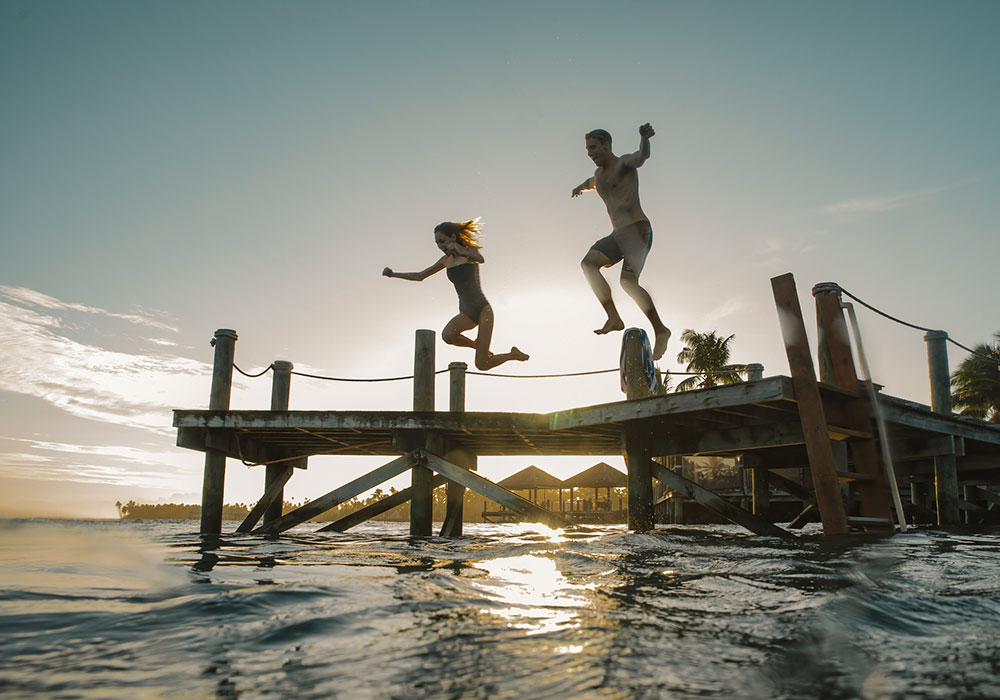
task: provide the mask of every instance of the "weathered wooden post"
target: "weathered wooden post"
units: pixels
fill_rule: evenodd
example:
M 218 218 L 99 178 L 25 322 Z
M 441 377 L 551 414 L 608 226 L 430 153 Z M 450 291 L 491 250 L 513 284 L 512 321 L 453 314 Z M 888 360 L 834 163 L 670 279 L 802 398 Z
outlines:
M 950 382 L 950 374 L 947 351 L 948 334 L 944 331 L 928 331 L 924 336 L 927 346 L 931 399 L 931 407 L 934 412 L 952 414 Z M 960 519 L 956 457 L 953 453 L 934 456 L 936 498 L 937 502 L 938 523 L 943 525 L 958 524 Z
M 270 411 L 288 411 L 289 404 L 291 375 L 294 366 L 292 362 L 276 360 L 272 364 L 272 387 Z M 274 483 L 282 479 L 287 480 L 285 472 L 295 469 L 287 463 L 280 463 L 266 466 L 264 489 L 265 494 Z M 271 504 L 264 512 L 262 522 L 264 526 L 281 517 L 283 501 L 283 487 Z
M 222 513 L 223 509 L 226 460 L 224 452 L 206 448 L 203 484 L 200 532 L 204 535 L 217 535 L 221 533 Z M 212 382 L 209 403 L 209 410 L 218 411 L 228 411 L 230 404 L 233 366 L 237 333 L 229 329 L 217 329 L 211 344 L 215 347 Z
M 441 537 L 459 537 L 463 535 L 464 504 L 465 486 L 450 480 L 446 484 L 446 515 L 441 531 Z M 449 396 L 449 411 L 462 414 L 465 410 L 466 378 L 467 364 L 463 362 L 451 362 L 449 366 L 450 387 Z M 468 453 L 464 450 L 450 450 L 446 458 L 456 465 L 474 470 L 476 466 L 476 456 Z
M 844 534 L 849 530 L 835 465 L 824 408 L 817 383 L 794 279 L 791 273 L 771 278 L 772 287 L 787 357 L 818 505 L 825 535 Z
M 435 361 L 435 332 L 427 329 L 418 329 L 415 334 L 413 408 L 414 412 L 435 411 L 434 365 Z M 411 469 L 411 487 L 413 492 L 410 513 L 410 536 L 428 536 L 432 535 L 433 517 L 433 472 L 424 466 L 417 466 Z
M 752 512 L 756 515 L 766 517 L 766 513 L 769 507 L 769 501 L 770 491 L 767 478 L 768 470 L 764 467 L 759 466 L 751 470 Z M 759 363 L 751 363 L 746 365 L 747 381 L 762 380 L 764 367 Z
M 766 517 L 770 502 L 770 490 L 768 482 L 768 471 L 766 467 L 760 466 L 751 469 L 752 511 L 754 515 L 758 515 L 762 517 Z
M 628 528 L 633 531 L 644 532 L 654 529 L 654 519 L 652 477 L 649 462 L 651 458 L 648 431 L 644 426 L 628 424 L 625 431 L 625 442 L 628 477 Z M 623 340 L 626 386 L 626 396 L 630 400 L 648 397 L 651 393 L 643 366 L 644 362 L 641 335 L 639 329 L 631 328 L 625 332 Z

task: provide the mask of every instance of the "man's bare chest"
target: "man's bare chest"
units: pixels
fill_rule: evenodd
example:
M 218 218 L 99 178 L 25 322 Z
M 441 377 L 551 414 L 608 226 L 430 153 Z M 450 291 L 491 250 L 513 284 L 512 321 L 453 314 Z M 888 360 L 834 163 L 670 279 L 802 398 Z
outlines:
M 594 177 L 595 187 L 599 195 L 605 199 L 614 198 L 634 192 L 636 188 L 636 178 L 634 172 L 629 173 L 610 171 L 612 172 L 597 172 Z

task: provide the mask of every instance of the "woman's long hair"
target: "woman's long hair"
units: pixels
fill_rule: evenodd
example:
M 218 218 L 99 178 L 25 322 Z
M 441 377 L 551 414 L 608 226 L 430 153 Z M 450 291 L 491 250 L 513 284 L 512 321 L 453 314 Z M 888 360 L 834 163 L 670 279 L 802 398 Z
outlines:
M 482 247 L 479 241 L 482 228 L 481 220 L 477 217 L 475 219 L 463 222 L 443 222 L 436 226 L 434 230 L 435 233 L 439 232 L 449 236 L 455 236 L 459 244 L 463 246 L 478 249 Z

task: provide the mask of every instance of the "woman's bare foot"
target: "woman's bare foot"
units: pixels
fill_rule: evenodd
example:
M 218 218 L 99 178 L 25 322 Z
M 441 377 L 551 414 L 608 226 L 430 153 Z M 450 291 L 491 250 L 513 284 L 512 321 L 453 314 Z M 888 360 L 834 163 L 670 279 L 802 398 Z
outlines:
M 529 355 L 519 350 L 516 346 L 512 346 L 510 352 L 511 359 L 519 361 L 527 361 L 530 357 Z
M 624 330 L 624 324 L 621 318 L 616 316 L 617 317 L 609 318 L 602 328 L 594 330 L 595 334 L 602 335 L 610 332 Z
M 652 356 L 653 361 L 658 360 L 664 355 L 667 345 L 672 332 L 664 326 L 654 330 L 655 334 L 654 346 Z

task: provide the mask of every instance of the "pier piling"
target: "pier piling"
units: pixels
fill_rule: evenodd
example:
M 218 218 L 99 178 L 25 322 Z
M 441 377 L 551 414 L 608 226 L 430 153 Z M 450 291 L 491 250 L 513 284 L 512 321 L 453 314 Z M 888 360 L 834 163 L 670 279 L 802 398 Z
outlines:
M 225 452 L 213 449 L 206 449 L 203 484 L 200 532 L 204 535 L 221 535 L 226 460 Z M 230 405 L 233 365 L 235 354 L 235 344 L 238 338 L 236 331 L 229 329 L 217 329 L 213 337 L 214 353 L 213 372 L 209 403 L 209 411 L 227 411 Z
M 935 412 L 952 414 L 950 382 L 950 372 L 948 363 L 947 346 L 948 334 L 944 331 L 928 331 L 924 336 L 927 346 L 928 363 L 931 395 L 931 409 Z M 935 486 L 938 518 L 938 524 L 945 525 L 959 524 L 960 520 L 956 458 L 954 454 L 942 454 L 934 457 Z
M 427 329 L 418 329 L 415 334 L 413 395 L 413 411 L 418 412 L 435 411 L 435 332 Z M 412 494 L 410 513 L 410 536 L 428 536 L 432 535 L 433 517 L 433 472 L 421 464 L 411 468 L 411 482 Z M 425 447 L 439 454 L 442 450 L 440 445 L 435 444 L 432 436 L 425 432 L 412 436 L 417 444 L 412 444 L 409 448 Z
M 645 426 L 639 424 L 630 426 L 625 431 L 625 447 L 628 476 L 628 529 L 643 533 L 654 528 L 654 519 L 652 477 L 650 466 L 651 451 L 648 430 Z M 626 331 L 623 339 L 626 385 L 628 400 L 643 398 L 651 394 L 643 365 L 643 348 L 639 329 L 631 328 Z
M 272 384 L 271 403 L 270 407 L 272 411 L 287 411 L 289 407 L 291 373 L 294 367 L 293 363 L 289 361 L 275 360 L 272 364 Z M 286 482 L 294 468 L 291 464 L 275 464 L 266 466 L 264 489 L 266 494 L 272 487 L 279 488 L 275 484 L 279 481 Z M 265 526 L 282 516 L 283 485 L 271 503 L 264 512 L 262 521 Z
M 460 537 L 463 533 L 464 504 L 465 487 L 459 483 L 449 480 L 446 486 L 446 515 L 440 534 L 444 537 Z M 465 412 L 466 378 L 467 364 L 463 362 L 451 362 L 449 366 L 449 410 L 454 413 L 461 413 Z M 449 461 L 464 467 L 474 467 L 468 463 L 476 458 L 462 451 L 450 450 L 446 457 Z

